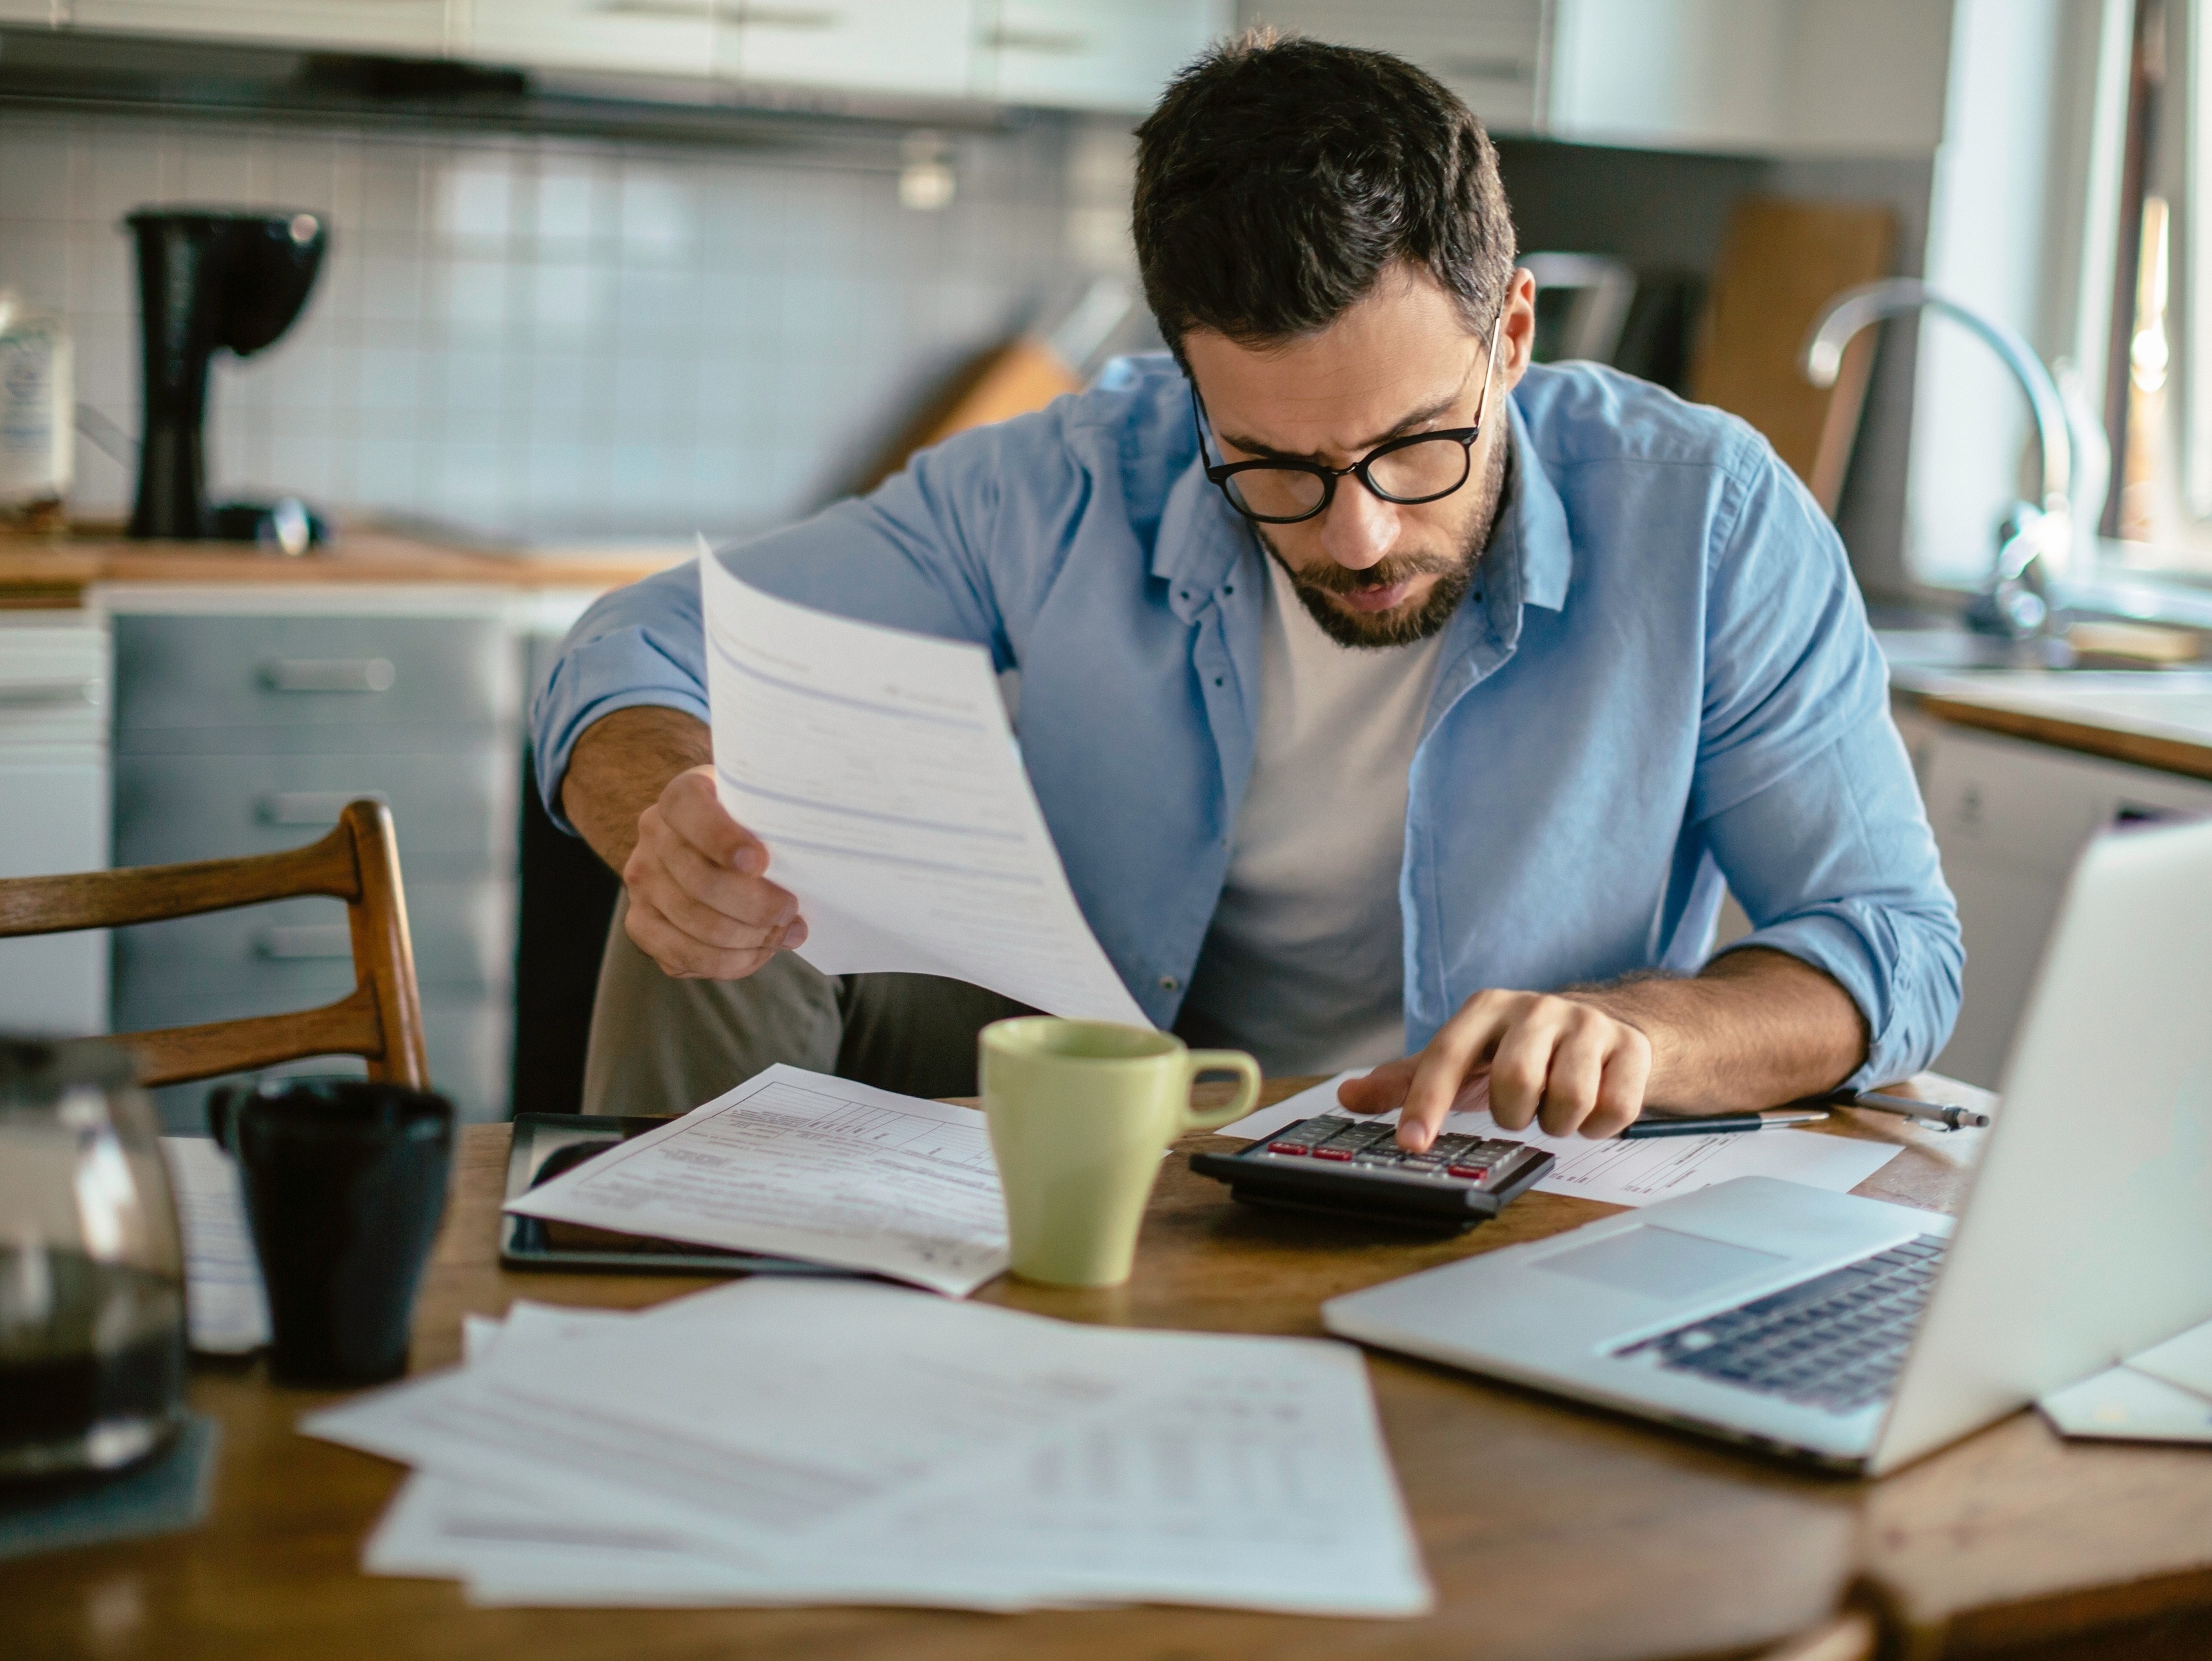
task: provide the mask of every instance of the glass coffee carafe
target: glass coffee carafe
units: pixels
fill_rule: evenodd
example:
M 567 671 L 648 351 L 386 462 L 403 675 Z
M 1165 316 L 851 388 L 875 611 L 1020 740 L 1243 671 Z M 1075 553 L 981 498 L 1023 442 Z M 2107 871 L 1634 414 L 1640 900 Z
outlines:
M 150 1104 L 136 1085 L 128 1052 L 100 1040 L 44 1040 L 0 1037 L 0 1482 L 89 1474 L 129 1466 L 164 1446 L 184 1421 L 185 1324 L 184 1276 L 177 1216 Z

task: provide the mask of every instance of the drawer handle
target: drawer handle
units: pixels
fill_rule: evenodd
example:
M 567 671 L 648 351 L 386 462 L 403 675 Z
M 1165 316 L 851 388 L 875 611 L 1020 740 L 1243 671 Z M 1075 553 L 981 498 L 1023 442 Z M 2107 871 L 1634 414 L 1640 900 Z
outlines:
M 984 33 L 984 45 L 1002 51 L 1026 52 L 1060 56 L 1079 55 L 1089 49 L 1091 43 L 1086 36 L 1078 33 L 1023 27 L 1016 26 L 1000 26 Z
M 349 924 L 274 925 L 262 929 L 255 937 L 253 949 L 257 957 L 282 961 L 349 959 L 353 956 Z
M 345 807 L 353 801 L 369 798 L 389 807 L 389 797 L 383 792 L 371 791 L 265 792 L 255 799 L 255 818 L 259 823 L 280 826 L 323 826 L 335 824 Z
M 810 31 L 834 29 L 845 21 L 842 13 L 828 8 L 764 5 L 744 0 L 734 16 L 725 16 L 721 21 L 745 28 Z
M 260 678 L 265 688 L 282 692 L 380 693 L 389 690 L 395 683 L 396 671 L 391 660 L 382 658 L 349 659 L 285 658 L 270 660 L 261 665 Z
M 0 682 L 0 707 L 15 708 L 46 707 L 74 704 L 97 705 L 101 682 L 98 676 Z

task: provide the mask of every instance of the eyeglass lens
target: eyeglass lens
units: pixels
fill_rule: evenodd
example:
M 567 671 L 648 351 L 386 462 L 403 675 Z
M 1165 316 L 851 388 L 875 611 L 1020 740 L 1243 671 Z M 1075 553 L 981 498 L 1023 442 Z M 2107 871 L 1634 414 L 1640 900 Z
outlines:
M 1373 458 L 1365 470 L 1370 487 L 1387 500 L 1414 503 L 1454 492 L 1466 481 L 1470 467 L 1470 447 L 1458 439 L 1440 437 L 1407 444 Z M 1264 518 L 1294 518 L 1311 514 L 1321 506 L 1328 488 L 1322 476 L 1294 467 L 1255 467 L 1239 470 L 1224 482 L 1235 504 L 1246 512 Z

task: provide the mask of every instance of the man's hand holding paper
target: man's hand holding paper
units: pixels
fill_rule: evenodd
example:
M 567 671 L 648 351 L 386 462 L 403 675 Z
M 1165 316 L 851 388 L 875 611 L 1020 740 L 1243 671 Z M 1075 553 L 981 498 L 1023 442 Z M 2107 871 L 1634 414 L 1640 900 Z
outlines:
M 765 876 L 771 858 L 767 846 L 730 815 L 716 795 L 713 765 L 702 765 L 678 774 L 639 819 L 637 842 L 621 873 L 630 900 L 626 926 L 631 937 L 671 977 L 740 979 L 763 967 L 776 952 L 803 945 L 808 933 L 795 896 Z

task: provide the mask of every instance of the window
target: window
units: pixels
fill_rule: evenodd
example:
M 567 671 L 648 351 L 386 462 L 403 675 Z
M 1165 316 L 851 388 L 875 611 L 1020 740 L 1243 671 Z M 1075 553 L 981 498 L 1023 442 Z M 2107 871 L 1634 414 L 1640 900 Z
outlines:
M 2112 448 L 2113 483 L 2100 525 L 2109 559 L 2123 568 L 2212 581 L 2212 124 L 2200 120 L 2199 107 L 2212 81 L 2212 0 L 2135 0 L 2114 266 L 2104 414 Z

